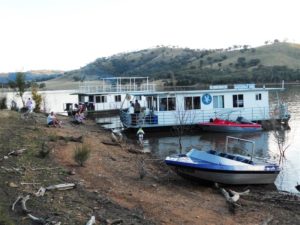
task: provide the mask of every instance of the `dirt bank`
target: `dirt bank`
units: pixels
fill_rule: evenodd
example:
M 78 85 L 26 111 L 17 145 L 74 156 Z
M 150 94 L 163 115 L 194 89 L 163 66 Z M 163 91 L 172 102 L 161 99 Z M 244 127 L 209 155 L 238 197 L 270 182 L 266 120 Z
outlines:
M 242 196 L 239 202 L 240 206 L 233 211 L 229 209 L 228 205 L 218 189 L 211 185 L 183 179 L 172 173 L 160 160 L 156 160 L 149 154 L 137 154 L 133 151 L 139 148 L 128 140 L 120 145 L 112 145 L 102 144 L 111 142 L 111 134 L 103 130 L 91 121 L 86 121 L 85 125 L 73 125 L 64 117 L 63 128 L 49 128 L 44 125 L 46 120 L 44 115 L 36 115 L 34 120 L 22 120 L 17 113 L 6 111 L 0 111 L 1 134 L 0 159 L 1 170 L 0 197 L 1 201 L 0 210 L 0 224 L 33 224 L 19 207 L 14 212 L 9 208 L 18 195 L 30 194 L 31 197 L 27 204 L 33 215 L 61 222 L 65 224 L 84 224 L 93 214 L 96 218 L 96 224 L 300 224 L 299 212 L 300 208 L 300 202 L 299 197 L 287 194 L 278 193 L 273 186 L 225 187 L 239 191 L 250 189 L 250 195 Z M 62 137 L 83 137 L 83 142 L 88 145 L 91 150 L 91 155 L 84 167 L 80 167 L 74 162 L 73 157 L 75 147 L 82 144 Z M 76 189 L 64 191 L 47 191 L 43 197 L 37 197 L 33 195 L 41 186 L 45 187 L 59 183 L 76 183 Z M 23 148 L 27 149 L 22 155 L 5 157 L 10 151 Z M 41 153 L 41 149 L 50 151 L 49 155 Z

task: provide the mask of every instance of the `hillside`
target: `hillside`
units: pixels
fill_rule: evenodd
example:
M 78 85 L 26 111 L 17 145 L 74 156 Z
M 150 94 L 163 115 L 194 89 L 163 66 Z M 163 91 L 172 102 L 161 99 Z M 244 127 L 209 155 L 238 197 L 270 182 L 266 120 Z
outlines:
M 208 83 L 249 82 L 278 82 L 282 80 L 291 81 L 300 80 L 300 45 L 296 44 L 275 42 L 274 43 L 255 48 L 251 48 L 247 45 L 241 46 L 235 46 L 224 49 L 197 50 L 193 49 L 183 48 L 160 47 L 115 55 L 105 58 L 99 58 L 78 70 L 66 72 L 63 77 L 72 81 L 87 80 L 96 80 L 103 77 L 122 76 L 148 76 L 154 79 L 168 79 L 177 80 L 177 85 L 189 85 L 201 82 Z
M 24 72 L 26 75 L 26 80 L 29 81 L 44 81 L 56 78 L 62 75 L 63 73 L 63 71 L 51 70 L 35 70 L 31 71 Z M 0 83 L 6 83 L 10 80 L 15 80 L 16 74 L 16 72 L 13 72 L 9 73 L 0 73 Z

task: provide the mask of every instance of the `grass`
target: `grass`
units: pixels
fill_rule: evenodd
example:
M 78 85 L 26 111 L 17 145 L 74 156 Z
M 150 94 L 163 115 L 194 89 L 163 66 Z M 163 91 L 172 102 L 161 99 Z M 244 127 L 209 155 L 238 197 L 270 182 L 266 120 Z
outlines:
M 75 148 L 74 154 L 73 158 L 74 156 L 74 161 L 81 166 L 84 166 L 84 164 L 88 159 L 90 157 L 90 153 L 91 151 L 90 146 L 86 144 L 83 144 L 79 146 L 77 145 Z
M 0 224 L 3 225 L 14 225 L 14 223 L 10 218 L 8 214 L 3 210 L 2 206 L 0 206 Z

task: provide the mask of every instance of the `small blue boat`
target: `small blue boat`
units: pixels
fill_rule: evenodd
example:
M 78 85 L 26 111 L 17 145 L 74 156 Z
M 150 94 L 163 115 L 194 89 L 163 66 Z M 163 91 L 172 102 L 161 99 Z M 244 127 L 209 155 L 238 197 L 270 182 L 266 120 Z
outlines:
M 254 159 L 253 156 L 249 157 L 236 154 L 232 154 L 224 152 L 218 152 L 214 150 L 203 151 L 195 149 L 191 149 L 187 154 L 178 154 L 173 156 L 169 156 L 165 159 L 165 163 L 173 169 L 178 174 L 182 176 L 196 178 L 213 182 L 238 185 L 243 184 L 270 184 L 274 182 L 280 171 L 278 164 L 266 162 L 262 160 Z M 226 137 L 241 140 L 246 140 L 244 139 L 230 137 Z M 226 144 L 226 152 L 227 148 L 228 138 Z

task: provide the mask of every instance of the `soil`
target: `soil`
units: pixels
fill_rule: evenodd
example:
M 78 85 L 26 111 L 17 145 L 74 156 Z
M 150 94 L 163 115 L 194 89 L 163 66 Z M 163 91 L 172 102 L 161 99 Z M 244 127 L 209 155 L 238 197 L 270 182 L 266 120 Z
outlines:
M 114 143 L 110 132 L 103 129 L 90 120 L 86 120 L 83 125 L 75 125 L 66 117 L 59 117 L 63 121 L 62 128 L 46 127 L 46 115 L 36 113 L 33 118 L 21 119 L 18 113 L 10 111 L 0 111 L 1 136 L 0 151 L 0 224 L 34 224 L 22 210 L 20 205 L 16 204 L 16 209 L 12 211 L 11 206 L 18 196 L 31 195 L 26 205 L 34 216 L 52 221 L 58 221 L 64 224 L 85 224 L 94 215 L 98 224 L 226 224 L 300 224 L 300 196 L 278 192 L 273 185 L 245 186 L 223 186 L 226 190 L 231 189 L 237 191 L 251 190 L 249 195 L 243 195 L 238 201 L 238 206 L 232 207 L 225 199 L 220 190 L 210 183 L 206 183 L 184 179 L 175 174 L 167 168 L 162 160 L 154 158 L 151 154 L 140 154 L 140 147 L 130 140 L 125 138 L 119 143 Z M 76 183 L 76 188 L 63 191 L 47 191 L 43 197 L 37 197 L 33 194 L 40 188 L 63 183 Z M 90 150 L 90 156 L 82 168 L 74 160 L 74 150 L 83 146 Z M 27 150 L 18 156 L 7 155 L 10 151 L 24 148 Z

